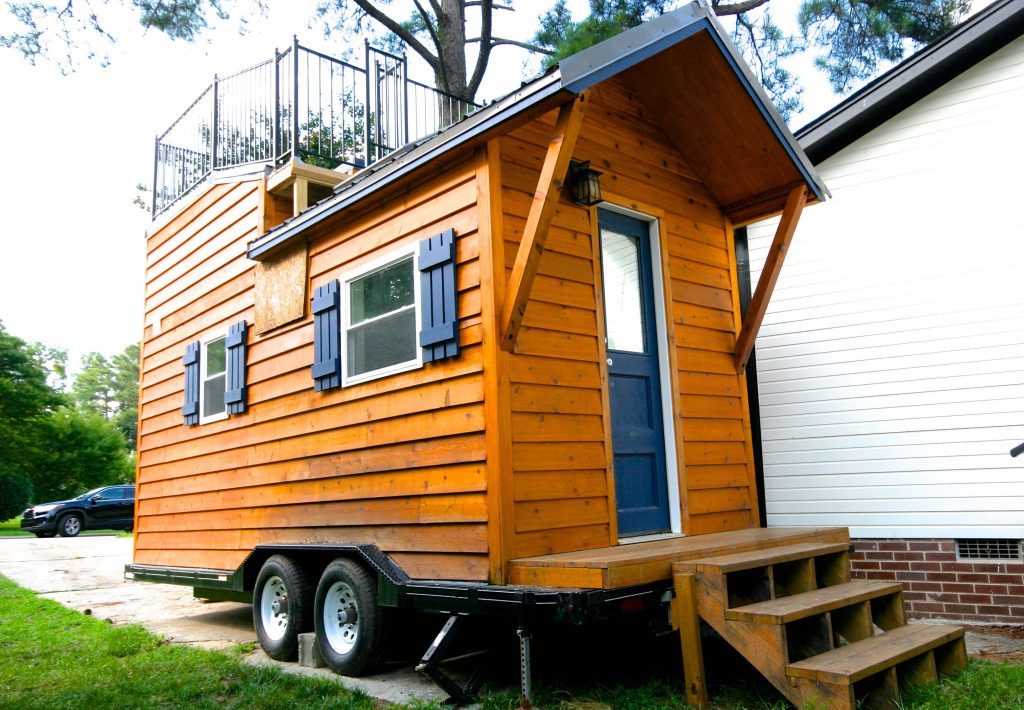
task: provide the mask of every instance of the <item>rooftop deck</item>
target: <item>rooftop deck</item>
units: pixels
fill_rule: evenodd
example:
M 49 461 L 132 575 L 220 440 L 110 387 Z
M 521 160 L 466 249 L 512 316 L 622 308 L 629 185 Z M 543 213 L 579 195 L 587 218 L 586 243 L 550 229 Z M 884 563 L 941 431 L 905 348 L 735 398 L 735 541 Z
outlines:
M 294 159 L 329 169 L 365 167 L 409 143 L 444 129 L 478 107 L 471 102 L 409 78 L 407 58 L 365 45 L 364 67 L 300 46 L 296 39 L 291 47 L 258 64 L 222 78 L 215 77 L 190 106 L 155 141 L 152 213 L 157 216 L 217 170 L 264 164 L 278 165 Z
M 573 588 L 601 588 L 610 589 L 671 579 L 673 563 L 806 542 L 829 543 L 850 543 L 847 528 L 751 528 L 721 533 L 676 537 L 646 542 L 630 543 L 609 547 L 516 559 L 510 562 L 510 583 L 516 585 Z

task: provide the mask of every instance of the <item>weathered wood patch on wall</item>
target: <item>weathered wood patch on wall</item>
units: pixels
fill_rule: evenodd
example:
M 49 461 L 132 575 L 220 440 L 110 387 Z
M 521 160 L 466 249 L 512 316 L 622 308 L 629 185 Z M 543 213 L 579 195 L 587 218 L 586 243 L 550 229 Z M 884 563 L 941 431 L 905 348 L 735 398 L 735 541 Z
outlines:
M 258 334 L 305 317 L 308 254 L 306 242 L 302 242 L 257 264 L 255 284 L 255 330 Z

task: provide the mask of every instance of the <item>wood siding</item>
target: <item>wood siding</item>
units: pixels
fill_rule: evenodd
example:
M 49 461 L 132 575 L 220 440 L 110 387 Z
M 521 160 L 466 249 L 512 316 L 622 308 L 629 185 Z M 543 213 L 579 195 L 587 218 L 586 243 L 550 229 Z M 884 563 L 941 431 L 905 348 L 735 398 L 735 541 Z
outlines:
M 1007 453 L 1024 439 L 1024 291 L 1020 287 L 1024 264 L 1024 216 L 1012 206 L 1019 203 L 1020 167 L 1024 159 L 1024 39 L 1017 39 L 819 165 L 835 197 L 826 204 L 808 209 L 797 232 L 756 346 L 769 525 L 845 525 L 854 537 L 1024 538 L 1024 476 L 1021 462 Z M 762 223 L 749 232 L 752 265 L 759 269 L 775 227 Z
M 676 443 L 685 532 L 694 534 L 743 528 L 757 524 L 745 380 L 734 372 L 732 355 L 738 330 L 734 257 L 722 212 L 672 143 L 624 81 L 615 78 L 591 90 L 574 158 L 591 161 L 601 172 L 606 202 L 645 213 L 659 221 L 662 270 L 667 274 L 666 295 L 673 401 L 666 404 L 676 412 Z M 563 198 L 555 215 L 518 342 L 511 357 L 512 457 L 514 504 L 513 558 L 616 544 L 614 486 L 610 468 L 610 432 L 596 211 L 574 205 Z M 505 263 L 511 270 L 555 117 L 555 111 L 500 139 Z
M 456 230 L 461 355 L 415 370 L 327 392 L 313 392 L 311 375 L 313 330 L 311 317 L 249 338 L 247 412 L 218 422 L 191 427 L 181 425 L 184 344 L 222 330 L 238 320 L 254 321 L 254 263 L 245 257 L 246 243 L 257 236 L 261 181 L 214 186 L 149 238 L 143 358 L 135 563 L 234 570 L 257 543 L 364 542 L 379 544 L 413 577 L 487 580 L 488 556 L 481 330 L 481 310 L 476 173 L 471 161 L 439 171 L 432 179 L 328 228 L 309 244 L 309 283 L 295 285 L 307 292 L 355 267 L 451 227 Z
M 260 542 L 373 542 L 415 577 L 505 581 L 508 559 L 618 544 L 596 210 L 559 201 L 514 353 L 502 352 L 495 326 L 557 111 L 516 128 L 424 178 L 310 230 L 306 293 L 386 253 L 452 227 L 457 235 L 460 356 L 343 389 L 313 392 L 312 316 L 248 337 L 249 408 L 244 414 L 196 427 L 181 426 L 184 345 L 255 317 L 255 264 L 244 256 L 246 244 L 256 236 L 266 198 L 259 180 L 211 187 L 149 238 L 141 408 L 136 563 L 233 570 Z M 731 229 L 704 185 L 624 80 L 614 79 L 592 89 L 574 156 L 600 169 L 607 204 L 646 214 L 657 222 L 657 265 L 666 278 L 654 286 L 665 299 L 670 432 L 676 450 L 682 532 L 695 535 L 757 526 L 745 379 L 732 366 L 739 321 Z

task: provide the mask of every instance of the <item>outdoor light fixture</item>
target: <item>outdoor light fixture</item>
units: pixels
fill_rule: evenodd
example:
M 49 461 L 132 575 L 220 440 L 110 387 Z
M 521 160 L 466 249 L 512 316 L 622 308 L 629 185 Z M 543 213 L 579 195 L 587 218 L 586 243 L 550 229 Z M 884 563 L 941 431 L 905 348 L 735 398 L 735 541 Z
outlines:
M 570 181 L 573 191 L 574 202 L 581 205 L 590 206 L 603 202 L 599 178 L 602 173 L 591 168 L 589 161 L 570 161 Z

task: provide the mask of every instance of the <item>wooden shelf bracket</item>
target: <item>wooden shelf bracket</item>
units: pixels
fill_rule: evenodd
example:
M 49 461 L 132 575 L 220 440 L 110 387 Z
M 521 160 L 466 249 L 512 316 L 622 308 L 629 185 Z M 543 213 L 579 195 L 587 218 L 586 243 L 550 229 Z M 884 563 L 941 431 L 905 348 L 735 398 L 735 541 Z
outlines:
M 742 374 L 745 370 L 774 288 L 779 277 L 785 256 L 788 250 L 807 199 L 807 186 L 802 184 L 795 187 L 789 192 L 779 224 L 736 342 L 735 359 L 737 373 Z
M 540 173 L 523 236 L 507 286 L 500 319 L 501 349 L 511 352 L 515 345 L 551 224 L 582 122 L 585 97 L 585 92 L 561 107 Z

